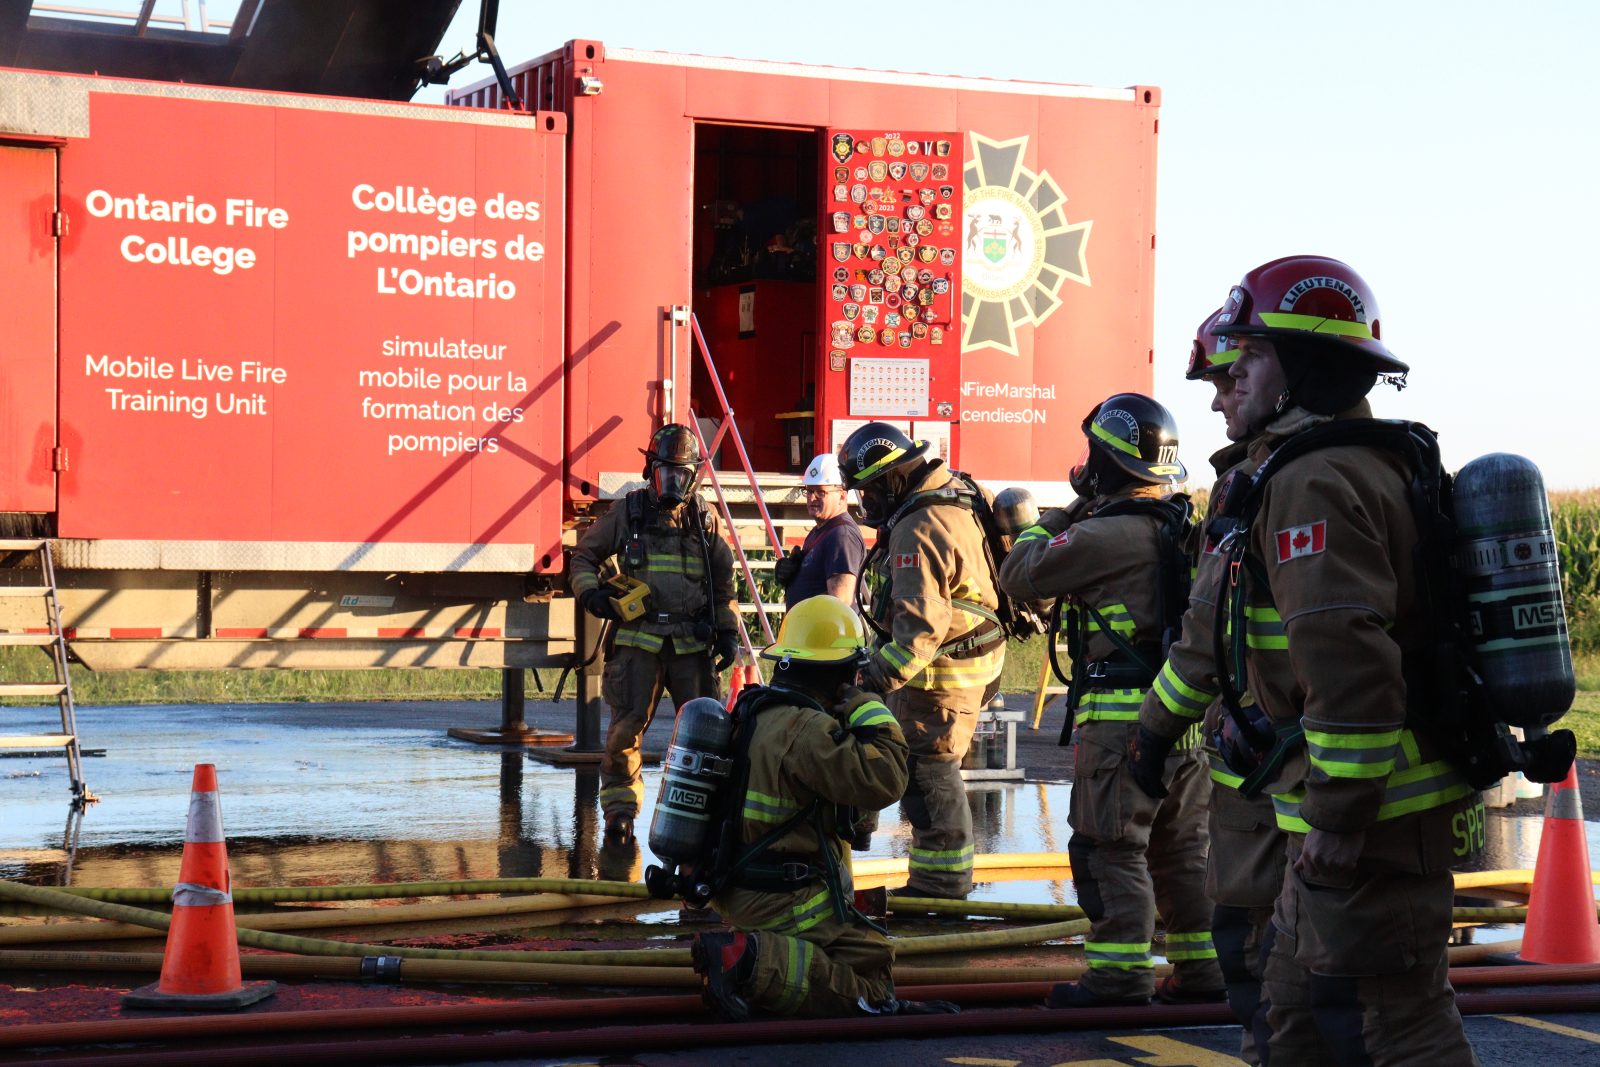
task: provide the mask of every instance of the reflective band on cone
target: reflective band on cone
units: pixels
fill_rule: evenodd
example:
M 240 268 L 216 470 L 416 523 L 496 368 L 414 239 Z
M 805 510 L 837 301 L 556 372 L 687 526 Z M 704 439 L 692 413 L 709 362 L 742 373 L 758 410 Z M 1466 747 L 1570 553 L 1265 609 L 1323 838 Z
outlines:
M 242 982 L 227 856 L 214 765 L 200 764 L 195 767 L 178 885 L 174 886 L 172 919 L 165 947 L 159 982 L 130 992 L 122 998 L 124 1007 L 176 1009 L 236 1009 L 256 1002 L 275 992 L 275 982 Z
M 1600 925 L 1597 915 L 1575 764 L 1563 782 L 1550 785 L 1536 869 L 1533 879 L 1520 958 L 1530 962 L 1557 964 L 1600 964 Z

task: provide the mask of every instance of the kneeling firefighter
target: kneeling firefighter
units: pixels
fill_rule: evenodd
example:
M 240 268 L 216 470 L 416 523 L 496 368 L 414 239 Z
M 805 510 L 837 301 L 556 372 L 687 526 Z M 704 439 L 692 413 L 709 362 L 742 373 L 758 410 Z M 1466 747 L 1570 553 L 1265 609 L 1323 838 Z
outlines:
M 702 456 L 689 428 L 673 422 L 657 430 L 644 451 L 646 487 L 630 493 L 582 534 L 570 558 L 571 588 L 583 610 L 613 625 L 602 682 L 602 693 L 611 713 L 601 765 L 601 802 L 607 841 L 628 843 L 642 798 L 640 742 L 665 687 L 677 707 L 696 697 L 719 695 L 719 673 L 733 662 L 738 643 L 731 553 L 718 515 L 703 506 L 694 486 Z M 622 576 L 603 582 L 602 570 L 614 556 Z M 648 589 L 643 608 L 626 603 Z M 617 584 L 635 591 L 619 598 Z
M 799 603 L 785 617 L 777 643 L 760 654 L 774 666 L 771 686 L 746 688 L 729 715 L 715 701 L 694 701 L 683 709 L 668 756 L 666 778 L 651 829 L 650 845 L 668 868 L 651 867 L 645 879 L 656 897 L 681 895 L 692 905 L 709 901 L 736 930 L 701 934 L 694 939 L 693 958 L 708 1007 L 737 1022 L 757 1011 L 779 1016 L 830 1017 L 955 1011 L 953 1004 L 897 1000 L 892 978 L 893 949 L 885 934 L 853 908 L 849 842 L 861 812 L 876 811 L 898 799 L 906 784 L 906 743 L 892 715 L 880 701 L 851 684 L 866 655 L 860 622 L 847 604 L 826 594 Z
M 1172 493 L 1186 475 L 1177 459 L 1178 437 L 1172 414 L 1148 395 L 1115 394 L 1092 409 L 1082 424 L 1087 450 L 1070 477 L 1079 498 L 1070 508 L 1048 510 L 1036 524 L 1020 533 L 1001 570 L 1001 589 L 1016 600 L 1058 600 L 1072 662 L 1064 745 L 1075 720 L 1075 772 L 1068 817 L 1072 830 L 1069 849 L 1078 897 L 1093 926 L 1084 943 L 1088 969 L 1079 982 L 1058 984 L 1049 995 L 1051 1007 L 1145 1003 L 1154 994 L 1169 1002 L 1222 1000 L 1224 986 L 1210 932 L 1212 907 L 1205 895 L 1207 774 L 1197 737 L 1168 759 L 1171 794 L 1160 800 L 1146 796 L 1127 769 L 1127 739 L 1137 730 L 1139 704 L 1155 678 L 1188 600 L 1192 524 L 1188 497 Z M 1175 971 L 1157 991 L 1151 948 L 1158 910 L 1166 928 L 1166 953 Z

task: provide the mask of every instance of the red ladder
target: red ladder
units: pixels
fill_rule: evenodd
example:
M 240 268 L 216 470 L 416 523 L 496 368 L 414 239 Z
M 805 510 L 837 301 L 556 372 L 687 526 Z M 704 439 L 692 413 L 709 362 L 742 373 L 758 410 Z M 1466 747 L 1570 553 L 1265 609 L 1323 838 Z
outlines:
M 699 444 L 710 483 L 715 493 L 719 509 L 731 537 L 732 544 L 758 617 L 765 645 L 770 645 L 776 641 L 751 565 L 735 528 L 732 514 L 712 457 L 726 437 L 732 441 L 762 520 L 769 542 L 778 556 L 783 554 L 783 544 L 761 493 L 759 483 L 721 382 L 719 373 L 696 316 L 688 309 L 681 309 L 686 312 L 695 347 L 702 359 L 722 414 L 712 439 L 707 442 L 691 404 L 688 423 Z M 737 615 L 740 638 L 750 662 L 761 676 L 755 648 L 741 613 Z

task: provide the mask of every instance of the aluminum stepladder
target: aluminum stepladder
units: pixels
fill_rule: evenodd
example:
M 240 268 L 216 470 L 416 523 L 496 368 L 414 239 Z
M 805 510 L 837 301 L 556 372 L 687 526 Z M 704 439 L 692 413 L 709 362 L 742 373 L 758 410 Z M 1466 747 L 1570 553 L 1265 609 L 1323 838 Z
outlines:
M 721 413 L 714 436 L 708 442 L 702 432 L 697 414 L 690 405 L 688 424 L 698 442 L 706 471 L 715 494 L 719 510 L 729 532 L 733 549 L 745 579 L 764 640 L 763 647 L 775 643 L 775 636 L 751 566 L 735 527 L 733 515 L 712 457 L 725 438 L 733 441 L 744 475 L 748 481 L 769 542 L 777 556 L 783 553 L 783 543 L 761 493 L 759 482 L 738 429 L 716 366 L 697 319 L 690 308 L 678 306 L 671 309 L 670 316 L 674 325 L 687 323 L 690 327 L 694 349 L 698 352 L 712 384 Z M 759 680 L 763 678 L 752 637 L 740 611 L 737 616 L 740 638 L 747 661 Z
M 59 707 L 61 730 L 59 734 L 0 736 L 0 749 L 60 749 L 67 759 L 73 807 L 82 807 L 99 799 L 87 789 L 82 772 L 82 753 L 77 734 L 74 705 L 50 543 L 44 539 L 0 539 L 0 554 L 9 566 L 17 555 L 37 554 L 42 584 L 29 586 L 0 586 L 0 597 L 11 599 L 39 599 L 45 606 L 46 625 L 39 629 L 30 628 L 25 632 L 0 633 L 0 646 L 21 646 L 42 648 L 52 661 L 56 681 L 47 683 L 0 682 L 0 697 L 55 698 Z

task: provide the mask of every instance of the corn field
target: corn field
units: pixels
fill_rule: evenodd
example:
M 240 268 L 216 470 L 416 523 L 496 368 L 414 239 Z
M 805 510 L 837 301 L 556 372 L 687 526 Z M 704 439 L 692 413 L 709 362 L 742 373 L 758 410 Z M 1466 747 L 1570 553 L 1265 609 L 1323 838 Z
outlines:
M 1600 488 L 1551 494 L 1553 525 L 1561 556 L 1568 618 L 1574 652 L 1600 652 Z

